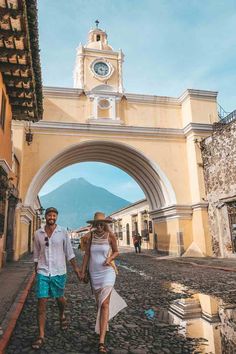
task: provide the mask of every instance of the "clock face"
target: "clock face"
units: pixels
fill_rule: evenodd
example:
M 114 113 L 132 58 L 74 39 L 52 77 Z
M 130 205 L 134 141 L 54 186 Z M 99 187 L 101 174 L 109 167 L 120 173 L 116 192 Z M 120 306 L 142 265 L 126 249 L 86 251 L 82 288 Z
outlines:
M 107 76 L 109 73 L 110 69 L 108 65 L 104 62 L 96 62 L 93 67 L 95 73 L 100 76 Z

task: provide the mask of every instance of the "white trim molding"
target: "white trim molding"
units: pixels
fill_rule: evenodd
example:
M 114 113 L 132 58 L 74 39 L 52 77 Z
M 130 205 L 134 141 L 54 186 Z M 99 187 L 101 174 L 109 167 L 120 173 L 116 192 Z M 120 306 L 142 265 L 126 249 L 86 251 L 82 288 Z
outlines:
M 188 89 L 179 97 L 178 101 L 182 104 L 185 100 L 189 98 L 191 99 L 210 100 L 216 100 L 217 98 L 218 92 L 216 91 L 200 90 L 192 89 Z
M 175 106 L 181 108 L 182 103 L 188 98 L 193 99 L 208 100 L 213 101 L 217 99 L 218 92 L 214 91 L 198 90 L 188 89 L 179 97 L 173 97 L 153 95 L 145 94 L 125 93 L 125 97 L 129 102 L 133 102 L 154 104 L 161 105 L 159 104 Z M 43 86 L 43 92 L 45 97 L 49 96 L 53 97 L 55 96 L 66 97 L 70 96 L 71 97 L 78 97 L 83 91 L 82 89 L 74 88 L 67 88 L 57 87 Z M 120 92 L 121 94 L 123 91 L 123 86 L 122 89 Z
M 30 221 L 32 221 L 35 214 L 33 208 L 31 206 L 21 205 L 20 207 L 19 205 L 20 213 L 20 219 L 22 223 L 29 224 Z
M 157 210 L 153 210 L 149 212 L 151 219 L 158 222 L 165 221 L 171 219 L 192 219 L 192 215 L 193 211 L 191 205 L 172 205 L 167 207 L 161 208 Z
M 206 202 L 202 202 L 191 205 L 172 205 L 167 207 L 161 208 L 158 210 L 152 210 L 150 213 L 150 217 L 155 221 L 160 222 L 165 221 L 171 219 L 192 219 L 192 215 L 196 210 L 200 210 L 207 209 L 208 207 L 208 203 Z

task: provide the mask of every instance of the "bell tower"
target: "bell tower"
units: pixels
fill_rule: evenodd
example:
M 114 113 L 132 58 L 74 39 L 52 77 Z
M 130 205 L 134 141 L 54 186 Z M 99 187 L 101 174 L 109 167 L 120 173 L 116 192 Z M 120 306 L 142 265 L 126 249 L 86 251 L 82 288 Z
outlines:
M 96 27 L 90 30 L 88 34 L 88 40 L 86 45 L 80 44 L 77 49 L 74 73 L 74 88 L 83 89 L 85 92 L 93 90 L 96 86 L 105 85 L 110 88 L 114 92 L 123 93 L 122 66 L 124 56 L 121 50 L 115 52 L 113 49 L 108 43 L 106 32 L 98 27 L 99 21 L 95 21 Z
M 85 95 L 90 99 L 90 105 L 89 122 L 95 122 L 119 124 L 121 123 L 117 113 L 118 111 L 118 105 L 124 92 L 122 74 L 122 67 L 124 56 L 121 50 L 115 52 L 113 49 L 108 43 L 106 32 L 98 27 L 100 21 L 96 21 L 96 27 L 90 30 L 88 34 L 88 40 L 86 45 L 80 44 L 77 50 L 75 67 L 74 72 L 74 88 L 78 88 L 84 91 Z

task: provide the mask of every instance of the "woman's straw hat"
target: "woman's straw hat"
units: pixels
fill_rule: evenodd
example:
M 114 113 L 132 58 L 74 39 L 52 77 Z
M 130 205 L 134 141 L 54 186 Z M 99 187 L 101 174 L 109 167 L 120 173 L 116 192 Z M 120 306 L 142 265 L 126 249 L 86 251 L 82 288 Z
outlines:
M 87 223 L 93 224 L 99 222 L 111 223 L 113 221 L 109 218 L 106 218 L 104 213 L 100 212 L 96 212 L 94 215 L 94 219 L 92 220 L 88 220 Z

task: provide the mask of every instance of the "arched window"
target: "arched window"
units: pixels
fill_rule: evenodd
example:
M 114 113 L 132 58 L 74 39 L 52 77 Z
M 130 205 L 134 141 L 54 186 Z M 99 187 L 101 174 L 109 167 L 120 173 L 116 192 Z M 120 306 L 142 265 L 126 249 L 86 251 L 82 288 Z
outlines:
M 127 245 L 130 245 L 130 230 L 128 222 L 126 225 L 126 233 Z

